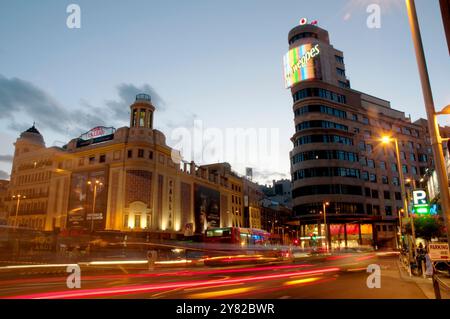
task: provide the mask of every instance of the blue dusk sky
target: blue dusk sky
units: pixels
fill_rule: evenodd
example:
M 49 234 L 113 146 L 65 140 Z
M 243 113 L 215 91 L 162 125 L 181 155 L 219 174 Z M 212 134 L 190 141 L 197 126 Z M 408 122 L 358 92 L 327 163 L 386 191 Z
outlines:
M 328 30 L 334 47 L 344 52 L 347 73 L 354 89 L 391 101 L 393 108 L 403 111 L 414 120 L 426 117 L 404 0 L 317 0 L 313 1 L 233 0 L 148 1 L 64 0 L 0 0 L 0 178 L 9 178 L 14 140 L 35 121 L 48 146 L 61 146 L 91 128 L 100 125 L 119 127 L 129 124 L 129 106 L 137 92 L 151 93 L 156 108 L 155 127 L 165 133 L 171 146 L 177 145 L 171 138 L 174 129 L 181 127 L 192 128 L 194 120 L 201 121 L 204 128 L 231 129 L 267 129 L 275 140 L 276 157 L 267 166 L 264 162 L 242 160 L 229 149 L 224 150 L 235 170 L 242 174 L 247 166 L 254 166 L 255 178 L 262 183 L 289 176 L 289 152 L 292 147 L 290 138 L 294 132 L 292 98 L 289 91 L 284 88 L 282 58 L 288 49 L 287 34 L 302 17 L 318 20 L 321 27 Z M 438 1 L 416 0 L 436 107 L 441 107 L 450 103 L 450 61 Z M 382 10 L 380 30 L 367 28 L 367 5 L 378 3 Z M 81 7 L 81 29 L 68 29 L 66 8 L 73 2 Z M 442 125 L 450 125 L 450 117 L 440 118 Z

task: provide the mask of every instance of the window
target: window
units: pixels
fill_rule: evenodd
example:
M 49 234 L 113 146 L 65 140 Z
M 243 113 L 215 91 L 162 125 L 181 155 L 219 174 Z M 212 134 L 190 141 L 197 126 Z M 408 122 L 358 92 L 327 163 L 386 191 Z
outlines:
M 102 154 L 101 156 L 100 154 L 99 161 L 101 163 L 105 163 L 106 159 L 106 155 Z
M 384 233 L 385 232 L 387 231 L 387 225 L 382 225 L 382 229 Z
M 396 164 L 392 163 L 391 166 L 391 170 L 394 172 L 398 172 L 398 168 Z
M 380 215 L 380 206 L 378 205 L 373 205 L 373 211 L 374 215 Z
M 318 97 L 329 100 L 344 104 L 346 104 L 346 96 L 330 91 L 324 89 L 318 88 L 306 88 L 294 93 L 293 97 L 294 103 L 300 100 L 301 100 L 312 97 Z
M 134 227 L 137 228 L 141 228 L 141 216 L 140 214 L 136 214 L 135 217 L 135 222 Z
M 90 156 L 89 159 L 89 164 L 94 164 L 95 162 L 95 156 Z
M 385 191 L 383 192 L 384 194 L 384 199 L 386 199 L 390 200 L 391 198 L 391 193 L 389 191 Z
M 410 141 L 409 140 L 408 145 L 410 149 L 414 149 L 414 143 Z
M 373 213 L 372 206 L 371 204 L 367 204 L 366 206 L 366 210 L 368 215 L 372 215 Z
M 306 121 L 308 122 L 303 122 L 299 124 L 295 127 L 297 132 L 308 129 L 315 128 L 320 128 L 335 129 L 339 130 L 348 131 L 348 127 L 344 125 L 332 122 L 326 121 Z
M 366 146 L 366 150 L 368 153 L 372 153 L 373 151 L 373 146 L 371 144 L 367 144 Z
M 319 113 L 326 114 L 340 118 L 346 119 L 348 114 L 344 111 L 340 110 L 328 106 L 320 105 L 306 105 L 294 111 L 296 117 L 301 116 L 308 113 Z
M 406 165 L 402 165 L 402 170 L 404 174 L 407 174 L 408 172 L 408 166 Z
M 144 109 L 142 109 L 140 110 L 139 121 L 139 127 L 144 127 L 145 125 L 145 117 L 146 113 Z
M 129 218 L 127 214 L 125 215 L 124 216 L 124 222 L 123 224 L 124 228 L 128 228 L 129 226 L 128 220 Z
M 365 190 L 365 196 L 367 197 L 371 197 L 371 189 L 366 187 Z
M 402 200 L 402 197 L 400 192 L 395 192 L 395 200 Z
M 144 158 L 144 150 L 142 149 L 138 149 L 138 158 Z
M 128 158 L 132 158 L 133 154 L 132 150 L 128 150 L 127 153 Z
M 345 70 L 340 68 L 336 68 L 337 74 L 343 77 L 345 77 Z
M 416 157 L 414 153 L 410 153 L 410 160 L 412 161 L 416 161 Z
M 405 152 L 401 151 L 403 152 L 400 152 L 401 155 L 401 159 L 406 160 L 406 156 Z
M 417 175 L 418 173 L 418 171 L 416 167 L 412 166 L 411 167 L 411 171 L 413 175 Z
M 362 174 L 362 179 L 366 181 L 370 180 L 369 179 L 369 176 L 367 171 L 363 171 Z
M 84 158 L 80 158 L 78 164 L 79 166 L 83 166 L 84 164 Z
M 337 135 L 310 135 L 308 136 L 303 136 L 296 140 L 294 144 L 296 146 L 297 146 L 314 143 L 327 143 L 325 144 L 331 143 L 349 145 L 353 145 L 353 139 L 350 138 Z
M 375 183 L 377 183 L 377 176 L 374 174 L 370 174 L 370 182 Z
M 372 198 L 377 199 L 379 198 L 379 192 L 376 190 L 372 190 Z
M 362 121 L 365 125 L 369 125 L 369 119 L 365 117 L 363 117 Z
M 364 151 L 366 148 L 365 142 L 364 141 L 360 141 L 358 144 L 358 148 L 362 151 Z
M 336 55 L 335 56 L 336 63 L 337 62 L 341 64 L 344 64 L 344 58 L 340 56 Z
M 149 154 L 149 159 L 152 160 L 153 158 L 153 151 L 150 151 Z
M 382 176 L 382 183 L 386 185 L 388 185 L 389 184 L 389 180 L 387 176 Z
M 358 115 L 356 114 L 352 114 L 352 120 L 354 121 L 358 121 Z
M 399 178 L 397 177 L 393 177 L 393 185 L 397 186 L 401 185 L 399 183 Z
M 379 165 L 380 167 L 380 169 L 385 170 L 386 170 L 386 162 L 382 161 L 381 161 Z
M 364 132 L 364 136 L 368 138 L 370 138 L 372 134 L 370 131 L 366 130 Z
M 374 160 L 368 160 L 368 167 L 371 168 L 375 168 L 375 164 Z

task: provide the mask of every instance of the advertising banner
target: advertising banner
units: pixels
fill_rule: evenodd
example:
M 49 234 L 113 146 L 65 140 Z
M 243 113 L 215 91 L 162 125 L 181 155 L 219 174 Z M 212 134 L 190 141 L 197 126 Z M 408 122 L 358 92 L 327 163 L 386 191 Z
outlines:
M 305 80 L 317 78 L 318 76 L 315 64 L 315 60 L 319 58 L 320 52 L 320 46 L 317 44 L 307 44 L 291 49 L 284 57 L 284 72 L 285 88 L 291 88 L 295 84 Z
M 88 229 L 99 230 L 104 229 L 105 225 L 107 205 L 107 196 L 106 173 L 105 169 L 99 171 L 83 172 L 79 172 L 72 174 L 67 222 L 69 229 Z M 99 183 L 95 183 L 95 181 L 99 181 Z M 94 192 L 96 196 L 94 200 Z M 91 182 L 90 186 L 88 182 Z
M 195 195 L 194 203 L 194 209 L 196 225 L 195 229 L 196 233 L 203 233 L 206 229 L 211 228 L 216 228 L 220 227 L 220 192 L 197 184 L 194 184 L 194 197 Z

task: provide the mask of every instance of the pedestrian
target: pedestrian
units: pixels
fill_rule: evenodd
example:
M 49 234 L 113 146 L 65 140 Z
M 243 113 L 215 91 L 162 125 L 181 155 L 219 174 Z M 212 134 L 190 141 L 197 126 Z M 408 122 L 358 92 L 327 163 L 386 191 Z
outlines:
M 148 265 L 148 269 L 149 271 L 153 271 L 154 269 L 155 263 L 157 259 L 157 252 L 154 250 L 152 250 L 147 252 Z

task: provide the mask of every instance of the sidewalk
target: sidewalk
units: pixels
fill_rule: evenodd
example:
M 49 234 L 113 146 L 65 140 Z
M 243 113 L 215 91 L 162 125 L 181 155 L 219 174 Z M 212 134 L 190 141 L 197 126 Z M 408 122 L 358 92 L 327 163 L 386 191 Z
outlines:
M 402 266 L 399 261 L 397 261 L 397 265 L 400 276 L 402 280 L 410 282 L 414 282 L 422 291 L 428 299 L 436 299 L 435 296 L 434 290 L 431 278 L 426 278 L 413 276 L 409 276 L 409 274 Z

